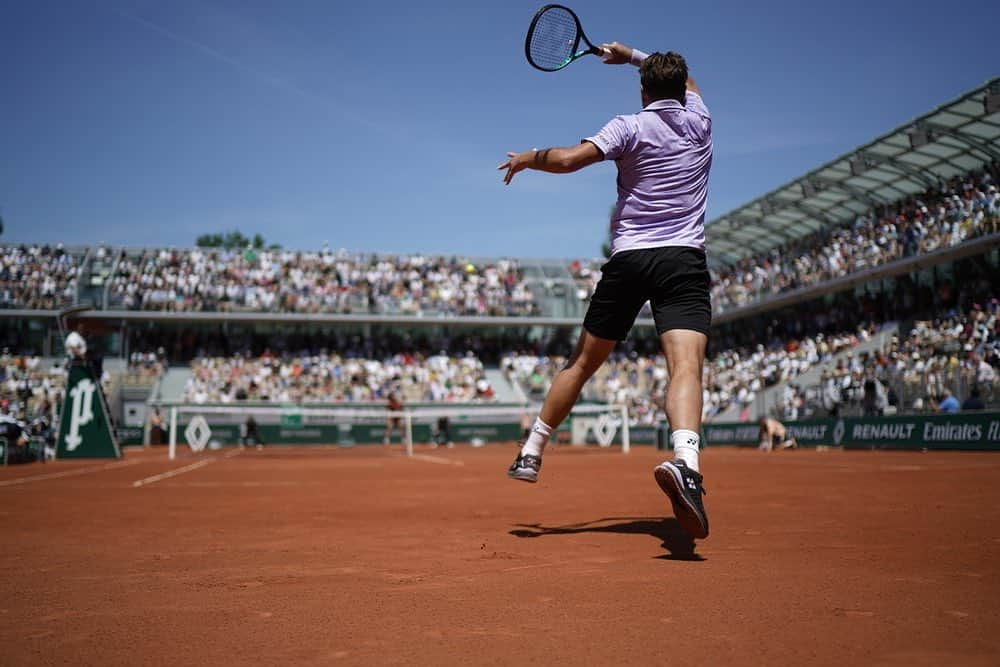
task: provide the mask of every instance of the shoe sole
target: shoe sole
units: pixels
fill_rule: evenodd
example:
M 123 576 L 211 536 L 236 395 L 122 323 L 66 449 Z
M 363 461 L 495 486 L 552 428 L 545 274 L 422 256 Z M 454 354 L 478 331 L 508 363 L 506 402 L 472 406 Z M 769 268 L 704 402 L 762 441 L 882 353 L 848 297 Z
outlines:
M 683 491 L 683 481 L 673 467 L 657 466 L 654 470 L 655 478 L 662 491 L 667 495 L 671 502 L 675 516 L 683 529 L 694 538 L 702 539 L 707 538 L 708 532 L 697 509 L 688 502 Z
M 518 473 L 508 473 L 509 478 L 530 483 L 537 483 L 537 473 L 533 475 L 530 475 L 526 473 Z

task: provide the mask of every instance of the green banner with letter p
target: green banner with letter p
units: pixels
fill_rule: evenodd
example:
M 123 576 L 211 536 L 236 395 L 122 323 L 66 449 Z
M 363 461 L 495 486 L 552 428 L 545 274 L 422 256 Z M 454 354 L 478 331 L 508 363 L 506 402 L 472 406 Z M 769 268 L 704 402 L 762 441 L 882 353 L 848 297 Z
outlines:
M 106 403 L 99 381 L 90 365 L 75 360 L 69 367 L 65 399 L 63 403 L 57 447 L 57 458 L 120 458 L 121 454 L 116 434 L 111 426 Z

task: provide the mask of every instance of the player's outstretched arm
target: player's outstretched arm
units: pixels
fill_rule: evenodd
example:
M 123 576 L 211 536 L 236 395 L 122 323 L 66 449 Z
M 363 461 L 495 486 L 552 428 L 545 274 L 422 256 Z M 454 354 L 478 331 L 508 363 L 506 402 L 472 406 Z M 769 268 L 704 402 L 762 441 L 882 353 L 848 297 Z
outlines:
M 598 147 L 587 140 L 575 146 L 559 148 L 548 148 L 541 150 L 535 149 L 518 153 L 509 152 L 507 161 L 498 166 L 498 170 L 508 170 L 504 177 L 504 183 L 509 184 L 515 174 L 525 169 L 531 169 L 553 173 L 571 173 L 602 160 L 604 155 Z

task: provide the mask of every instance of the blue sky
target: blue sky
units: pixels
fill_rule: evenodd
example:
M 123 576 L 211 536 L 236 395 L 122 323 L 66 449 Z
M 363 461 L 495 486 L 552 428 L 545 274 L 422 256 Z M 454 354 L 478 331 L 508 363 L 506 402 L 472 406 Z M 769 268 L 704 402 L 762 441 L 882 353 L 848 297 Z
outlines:
M 115 0 L 6 2 L 0 9 L 0 212 L 6 223 L 1 241 L 191 246 L 199 234 L 237 229 L 292 248 L 342 247 L 354 251 L 419 252 L 489 256 L 589 257 L 598 255 L 615 195 L 613 164 L 600 164 L 568 176 L 524 171 L 506 188 L 496 168 L 508 150 L 571 144 L 597 131 L 610 117 L 640 108 L 636 69 L 606 66 L 589 56 L 558 73 L 535 72 L 524 60 L 522 40 L 539 1 L 384 3 Z M 1000 74 L 1000 4 L 960 0 L 934 9 L 910 2 L 642 2 L 572 1 L 592 42 L 617 40 L 644 49 L 683 52 L 713 114 L 716 152 L 710 188 L 710 220 Z

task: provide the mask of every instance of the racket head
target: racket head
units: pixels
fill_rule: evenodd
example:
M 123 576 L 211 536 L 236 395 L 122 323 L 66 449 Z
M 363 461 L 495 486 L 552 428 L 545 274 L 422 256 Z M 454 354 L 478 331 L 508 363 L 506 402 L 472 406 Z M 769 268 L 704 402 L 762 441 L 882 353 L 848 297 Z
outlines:
M 551 72 L 560 70 L 578 58 L 588 54 L 600 55 L 601 51 L 586 38 L 577 15 L 570 8 L 557 4 L 548 4 L 539 9 L 534 16 L 529 27 L 525 42 L 525 55 L 530 65 L 542 71 Z M 581 39 L 586 47 L 580 48 Z

